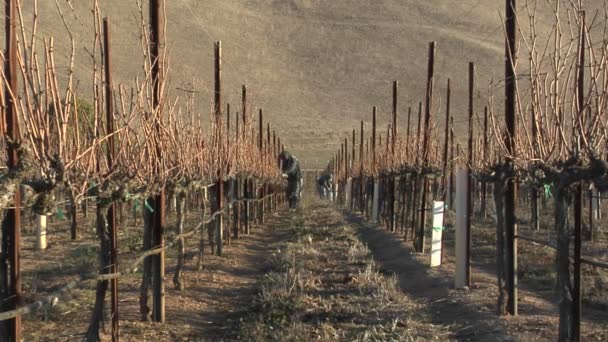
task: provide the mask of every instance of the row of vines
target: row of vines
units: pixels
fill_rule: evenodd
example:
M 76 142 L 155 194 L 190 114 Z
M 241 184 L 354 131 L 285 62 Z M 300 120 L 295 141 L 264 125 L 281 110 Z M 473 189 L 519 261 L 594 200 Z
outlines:
M 262 111 L 256 112 L 248 101 L 246 85 L 242 87 L 242 107 L 230 127 L 230 109 L 222 104 L 221 43 L 215 43 L 215 73 L 214 106 L 211 115 L 201 112 L 195 105 L 196 90 L 187 91 L 185 96 L 173 95 L 168 80 L 169 65 L 165 34 L 165 0 L 149 0 L 147 17 L 142 1 L 136 1 L 141 17 L 142 70 L 139 77 L 128 84 L 113 82 L 111 26 L 109 18 L 100 18 L 103 4 L 93 1 L 92 21 L 95 33 L 90 69 L 93 82 L 84 88 L 74 70 L 76 52 L 74 39 L 65 19 L 67 15 L 58 0 L 56 4 L 72 46 L 65 68 L 55 63 L 54 38 L 38 35 L 38 1 L 22 4 L 21 0 L 6 1 L 6 50 L 0 57 L 5 67 L 0 73 L 2 113 L 0 142 L 8 166 L 0 172 L 0 207 L 3 213 L 0 264 L 0 341 L 22 341 L 21 316 L 52 306 L 80 284 L 91 279 L 83 275 L 45 297 L 29 297 L 22 290 L 20 270 L 21 230 L 21 212 L 27 212 L 43 216 L 54 215 L 65 199 L 71 209 L 71 239 L 79 239 L 81 234 L 76 217 L 77 208 L 93 203 L 96 208 L 96 232 L 99 243 L 99 272 L 92 279 L 96 281 L 95 302 L 86 336 L 89 341 L 100 340 L 100 327 L 107 317 L 108 291 L 111 306 L 112 340 L 119 340 L 118 282 L 120 277 L 142 269 L 140 304 L 142 321 L 165 322 L 165 250 L 177 248 L 179 255 L 173 282 L 181 291 L 186 239 L 200 238 L 199 269 L 207 234 L 210 253 L 220 255 L 224 244 L 242 234 L 250 234 L 253 224 L 264 224 L 264 214 L 276 210 L 283 202 L 283 184 L 276 160 L 282 146 L 269 124 L 264 128 Z M 139 207 L 143 213 L 144 236 L 140 254 L 134 260 L 117 260 L 117 234 L 124 204 Z M 186 201 L 188 197 L 203 207 L 203 217 L 194 230 L 184 231 Z M 176 204 L 177 220 L 175 231 L 165 232 L 168 198 Z M 24 12 L 32 13 L 32 19 L 24 20 Z M 256 125 L 254 115 L 259 117 Z
M 507 0 L 504 19 L 505 49 L 505 76 L 501 81 L 490 84 L 485 107 L 480 111 L 477 107 L 475 63 L 469 63 L 468 129 L 456 130 L 454 116 L 450 111 L 451 84 L 448 79 L 446 97 L 441 101 L 445 115 L 439 114 L 435 91 L 437 80 L 434 74 L 435 42 L 430 43 L 426 98 L 418 106 L 417 127 L 412 127 L 412 109 L 408 111 L 406 124 L 398 124 L 398 82 L 393 83 L 393 104 L 392 119 L 385 133 L 384 146 L 376 126 L 377 114 L 374 106 L 370 137 L 365 136 L 365 125 L 362 121 L 358 138 L 356 129 L 344 142 L 327 167 L 334 173 L 341 203 L 385 224 L 387 229 L 412 241 L 417 252 L 427 252 L 425 240 L 432 230 L 428 213 L 431 200 L 445 201 L 449 209 L 454 208 L 454 172 L 464 168 L 468 174 L 467 215 L 467 286 L 471 285 L 471 240 L 480 233 L 471 228 L 471 220 L 492 217 L 495 228 L 495 245 L 498 292 L 496 297 L 498 315 L 518 315 L 518 241 L 539 243 L 557 250 L 553 264 L 556 275 L 555 288 L 559 298 L 559 341 L 577 341 L 581 340 L 582 274 L 599 276 L 608 266 L 605 256 L 605 228 L 600 227 L 602 193 L 608 192 L 608 55 L 607 40 L 608 8 L 589 16 L 582 1 L 527 1 L 518 5 L 515 0 Z M 543 225 L 543 238 L 534 238 L 518 233 L 518 224 L 526 227 L 522 230 L 533 234 L 541 229 L 542 210 L 552 213 L 553 223 Z M 538 13 L 543 8 L 554 14 L 551 23 L 538 24 Z M 504 88 L 504 98 L 495 93 Z M 378 203 L 373 203 L 376 190 Z

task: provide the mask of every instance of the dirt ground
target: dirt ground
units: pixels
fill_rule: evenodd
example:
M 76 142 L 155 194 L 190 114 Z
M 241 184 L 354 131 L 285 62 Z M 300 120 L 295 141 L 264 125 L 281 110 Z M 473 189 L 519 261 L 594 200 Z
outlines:
M 140 323 L 139 298 L 140 272 L 121 278 L 119 284 L 121 341 L 232 341 L 237 340 L 314 341 L 388 341 L 555 341 L 558 322 L 556 297 L 549 284 L 534 280 L 528 273 L 520 280 L 519 317 L 499 317 L 495 315 L 496 288 L 493 263 L 492 231 L 481 223 L 477 228 L 473 252 L 473 287 L 467 290 L 455 290 L 453 286 L 454 263 L 452 242 L 447 234 L 444 264 L 435 269 L 428 268 L 429 256 L 413 253 L 410 243 L 376 225 L 370 224 L 358 215 L 336 208 L 332 203 L 315 201 L 311 195 L 298 212 L 282 211 L 270 217 L 267 224 L 227 246 L 222 257 L 205 256 L 203 272 L 196 272 L 197 237 L 187 241 L 186 291 L 176 291 L 171 283 L 177 255 L 173 249 L 167 252 L 166 293 L 166 324 Z M 51 224 L 49 249 L 44 252 L 34 252 L 31 231 L 26 231 L 23 254 L 24 288 L 28 302 L 59 288 L 79 274 L 95 272 L 97 246 L 91 222 L 81 218 L 82 239 L 70 242 L 67 221 L 56 220 Z M 95 293 L 93 281 L 79 287 L 55 306 L 24 318 L 25 341 L 82 341 L 90 317 Z M 603 308 L 586 303 L 583 308 L 584 320 L 583 341 L 608 341 L 608 314 Z M 119 237 L 120 260 L 131 260 L 140 250 L 141 223 L 128 217 Z M 538 259 L 541 264 L 551 259 L 550 254 L 541 258 L 539 252 L 522 244 L 520 252 L 523 258 Z M 188 213 L 185 229 L 193 228 L 201 213 L 193 210 Z
M 231 246 L 226 246 L 222 257 L 205 255 L 203 272 L 196 271 L 198 237 L 187 241 L 187 254 L 185 272 L 186 291 L 177 291 L 171 282 L 176 264 L 176 251 L 171 249 L 166 255 L 166 323 L 162 324 L 140 322 L 139 307 L 139 288 L 141 281 L 140 271 L 119 279 L 119 302 L 121 341 L 209 341 L 234 340 L 238 338 L 240 319 L 250 310 L 252 298 L 256 295 L 257 283 L 268 267 L 265 261 L 271 253 L 273 244 L 284 237 L 274 232 L 274 227 L 284 225 L 285 217 L 278 215 L 269 217 L 268 225 L 253 228 L 253 234 L 232 241 Z M 87 231 L 79 242 L 70 242 L 68 229 L 66 221 L 56 220 L 51 225 L 49 250 L 37 253 L 32 249 L 33 243 L 32 236 L 27 234 L 23 253 L 24 289 L 28 301 L 56 290 L 80 273 L 96 272 L 96 246 L 91 224 L 82 218 L 82 228 Z M 90 318 L 95 292 L 95 282 L 86 282 L 54 307 L 24 318 L 25 341 L 79 341 L 83 339 Z M 119 239 L 119 260 L 132 260 L 137 254 L 141 245 L 141 230 L 131 218 L 127 220 L 129 226 L 122 229 Z M 199 212 L 191 211 L 186 221 L 186 231 L 196 225 Z M 106 332 L 110 329 L 108 320 Z M 109 340 L 107 333 L 103 340 Z M 170 225 L 174 222 L 171 216 Z
M 444 247 L 443 265 L 432 269 L 428 266 L 430 262 L 429 254 L 415 254 L 410 242 L 406 243 L 399 237 L 388 232 L 382 228 L 366 223 L 360 216 L 349 214 L 349 221 L 358 225 L 362 240 L 367 243 L 377 263 L 386 274 L 394 274 L 398 277 L 401 290 L 419 300 L 433 315 L 435 323 L 449 327 L 455 333 L 451 336 L 458 341 L 495 341 L 510 336 L 507 340 L 528 341 L 557 341 L 558 311 L 558 300 L 551 277 L 555 253 L 544 248 L 522 241 L 519 248 L 519 316 L 498 318 L 495 314 L 497 292 L 494 249 L 495 232 L 491 228 L 491 222 L 477 220 L 473 228 L 472 265 L 472 289 L 456 290 L 453 285 L 455 269 L 453 232 L 447 231 Z M 582 335 L 583 341 L 608 341 L 608 313 L 604 307 L 588 300 L 583 303 L 583 316 Z M 540 274 L 537 278 L 532 277 L 536 272 Z M 594 289 L 603 293 L 604 289 Z M 588 281 L 587 287 L 591 287 Z

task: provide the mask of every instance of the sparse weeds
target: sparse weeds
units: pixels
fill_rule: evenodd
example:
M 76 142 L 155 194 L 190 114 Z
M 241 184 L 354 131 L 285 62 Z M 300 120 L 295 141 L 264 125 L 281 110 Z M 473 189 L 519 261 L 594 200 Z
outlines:
M 23 277 L 33 279 L 32 286 L 36 286 L 36 279 L 47 279 L 55 277 L 66 276 L 87 273 L 93 273 L 97 271 L 97 246 L 91 245 L 82 245 L 76 247 L 68 253 L 68 255 L 59 263 L 46 265 L 38 269 L 31 271 L 23 272 Z
M 379 273 L 368 249 L 357 237 L 354 227 L 349 225 L 334 211 L 328 208 L 322 208 L 309 214 L 316 219 L 296 217 L 293 225 L 287 228 L 293 239 L 273 255 L 271 263 L 273 271 L 266 275 L 260 285 L 256 316 L 251 323 L 244 324 L 242 336 L 249 340 L 262 341 L 335 341 L 339 340 L 362 341 L 411 341 L 432 340 L 435 333 L 442 333 L 441 328 L 415 320 L 411 316 L 417 306 L 400 293 L 396 276 L 387 277 Z

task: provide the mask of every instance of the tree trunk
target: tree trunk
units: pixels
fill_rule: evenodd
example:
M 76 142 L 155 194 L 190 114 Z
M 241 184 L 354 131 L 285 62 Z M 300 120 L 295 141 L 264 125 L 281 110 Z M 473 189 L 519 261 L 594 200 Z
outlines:
M 97 233 L 100 240 L 100 250 L 99 254 L 100 270 L 100 274 L 106 274 L 110 272 L 111 256 L 111 242 L 109 226 L 107 222 L 106 212 L 107 208 L 98 206 L 97 211 Z M 108 280 L 102 280 L 97 282 L 95 303 L 90 324 L 86 334 L 86 341 L 100 341 L 99 331 L 104 319 L 104 310 L 105 296 L 108 286 Z
M 184 290 L 185 286 L 183 278 L 183 273 L 185 254 L 185 247 L 184 238 L 180 237 L 178 240 L 178 259 L 175 274 L 174 272 L 173 282 L 176 288 L 181 291 Z M 185 218 L 186 196 L 183 192 L 175 194 L 176 198 L 177 227 L 177 234 L 179 235 L 183 234 L 183 230 Z
M 142 275 L 142 282 L 140 288 L 140 312 L 142 321 L 150 322 L 152 317 L 151 318 L 152 311 L 148 303 L 149 299 L 152 277 L 151 269 L 152 265 L 152 256 L 149 256 L 144 259 Z M 152 233 L 154 218 L 154 214 L 144 205 L 143 211 L 144 231 L 142 251 L 147 251 L 151 249 L 152 245 Z
M 555 223 L 557 230 L 557 271 L 558 289 L 561 299 L 559 305 L 560 316 L 558 341 L 563 342 L 573 341 L 573 299 L 572 295 L 573 291 L 573 286 L 570 275 L 570 238 L 572 234 L 568 221 L 568 215 L 570 203 L 570 197 L 567 189 L 557 186 L 555 193 Z

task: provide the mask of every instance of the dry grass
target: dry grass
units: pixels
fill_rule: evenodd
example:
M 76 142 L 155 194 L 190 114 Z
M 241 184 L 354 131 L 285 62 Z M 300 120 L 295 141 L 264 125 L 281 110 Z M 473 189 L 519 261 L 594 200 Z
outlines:
M 428 317 L 418 311 L 418 306 L 399 290 L 395 276 L 388 277 L 379 273 L 366 246 L 357 237 L 354 228 L 343 221 L 340 213 L 325 207 L 317 207 L 305 215 L 299 214 L 285 230 L 293 237 L 273 258 L 273 271 L 265 276 L 260 285 L 260 292 L 257 300 L 255 317 L 244 326 L 242 335 L 253 341 L 334 341 L 338 340 L 359 341 L 414 341 L 447 340 L 444 330 L 429 323 Z

